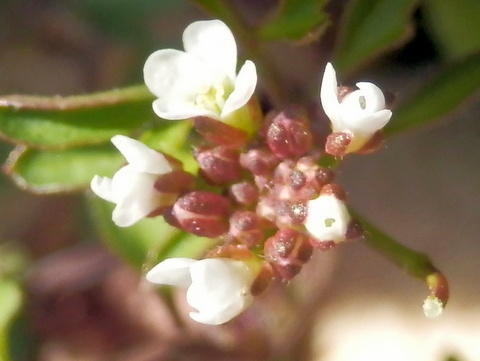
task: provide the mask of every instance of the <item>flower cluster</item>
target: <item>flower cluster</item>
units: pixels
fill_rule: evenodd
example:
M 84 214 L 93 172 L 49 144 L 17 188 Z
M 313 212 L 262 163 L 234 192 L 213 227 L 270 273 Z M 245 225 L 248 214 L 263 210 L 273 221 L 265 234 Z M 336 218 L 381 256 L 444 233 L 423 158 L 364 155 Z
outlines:
M 331 120 L 332 132 L 322 144 L 318 144 L 319 137 L 310 127 L 311 117 L 301 108 L 296 106 L 262 115 L 253 95 L 257 80 L 255 65 L 247 60 L 236 75 L 237 49 L 232 33 L 223 22 L 215 20 L 196 22 L 186 28 L 183 38 L 185 51 L 166 49 L 155 52 L 147 60 L 143 71 L 148 88 L 159 98 L 152 103 L 155 113 L 162 118 L 171 120 L 190 119 L 200 139 L 194 146 L 193 156 L 199 166 L 198 174 L 185 173 L 180 162 L 125 136 L 116 136 L 111 140 L 129 162 L 110 179 L 96 176 L 92 181 L 91 188 L 98 196 L 116 204 L 112 219 L 119 226 L 129 226 L 143 218 L 162 215 L 169 224 L 193 235 L 218 239 L 220 245 L 210 251 L 200 260 L 181 258 L 166 259 L 149 271 L 145 277 L 152 283 L 186 288 L 187 303 L 194 309 L 190 314 L 191 318 L 201 323 L 214 325 L 224 323 L 237 316 L 252 303 L 254 296 L 264 291 L 273 278 L 287 281 L 295 277 L 309 260 L 314 249 L 325 251 L 344 241 L 360 237 L 362 230 L 347 211 L 345 192 L 334 181 L 334 171 L 320 165 L 323 157 L 328 154 L 338 157 L 372 150 L 379 145 L 381 129 L 390 119 L 391 111 L 385 108 L 385 98 L 379 88 L 370 83 L 357 83 L 358 90 L 338 86 L 335 72 L 331 64 L 327 64 L 321 87 L 320 101 L 326 114 Z

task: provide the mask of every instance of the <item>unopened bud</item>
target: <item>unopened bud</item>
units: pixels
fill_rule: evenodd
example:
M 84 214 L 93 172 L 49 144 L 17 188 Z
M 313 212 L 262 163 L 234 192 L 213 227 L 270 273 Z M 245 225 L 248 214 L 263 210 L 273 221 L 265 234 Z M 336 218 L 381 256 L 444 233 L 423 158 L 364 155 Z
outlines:
M 194 191 L 186 194 L 177 200 L 170 213 L 165 215 L 165 218 L 168 223 L 195 235 L 214 238 L 227 232 L 229 227 L 228 222 L 230 205 L 228 199 L 217 194 L 204 191 Z
M 215 148 L 200 150 L 196 150 L 195 157 L 199 165 L 202 175 L 210 182 L 218 185 L 233 182 L 240 178 L 240 172 L 239 155 L 235 150 L 229 147 L 221 146 Z
M 245 205 L 250 205 L 256 203 L 258 199 L 259 194 L 258 189 L 253 183 L 246 181 L 245 182 L 237 183 L 230 186 L 230 195 L 237 203 Z
M 299 109 L 295 108 L 284 111 L 275 116 L 272 120 L 267 130 L 266 139 L 268 145 L 271 151 L 280 158 L 284 159 L 287 158 L 297 157 L 307 154 L 311 149 L 313 138 L 307 122 L 303 113 Z
M 184 171 L 180 170 L 175 170 L 173 171 L 159 176 L 154 185 L 154 187 L 157 191 L 161 193 L 165 193 L 182 194 L 192 189 L 194 185 L 195 181 L 194 177 L 190 174 Z
M 273 153 L 266 149 L 252 149 L 245 153 L 240 155 L 240 163 L 242 167 L 250 171 L 254 175 L 260 175 L 262 176 L 267 175 L 273 171 L 280 161 Z
M 215 119 L 203 116 L 198 116 L 193 119 L 194 128 L 198 131 L 197 132 L 210 142 L 220 145 L 224 145 L 234 147 L 240 147 L 246 144 L 248 137 L 246 133 L 223 122 L 221 122 Z
M 249 248 L 251 248 L 261 243 L 264 237 L 263 232 L 262 221 L 256 213 L 252 211 L 236 211 L 230 218 L 230 226 L 229 233 L 235 237 L 239 242 L 245 245 Z
M 308 237 L 298 231 L 291 229 L 281 229 L 273 236 L 266 240 L 264 247 L 264 251 L 265 259 L 271 263 L 274 269 L 283 280 L 288 280 L 292 278 L 300 272 L 302 266 L 310 259 L 312 252 L 312 247 L 308 241 Z
M 334 132 L 329 135 L 326 140 L 325 147 L 325 152 L 333 156 L 337 157 L 341 157 L 345 155 L 348 147 L 352 140 L 351 134 L 343 132 Z

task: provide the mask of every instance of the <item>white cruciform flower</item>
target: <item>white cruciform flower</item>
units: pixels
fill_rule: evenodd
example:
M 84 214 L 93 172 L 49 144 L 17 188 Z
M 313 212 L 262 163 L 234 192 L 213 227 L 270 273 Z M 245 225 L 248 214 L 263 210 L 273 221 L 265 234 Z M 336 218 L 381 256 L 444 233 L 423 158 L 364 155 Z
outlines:
M 336 243 L 339 243 L 345 240 L 347 231 L 351 218 L 345 203 L 332 194 L 322 194 L 317 198 L 309 201 L 307 205 L 307 216 L 304 222 L 304 225 L 307 230 L 313 237 L 322 242 L 332 241 Z
M 186 119 L 197 116 L 206 116 L 223 121 L 234 112 L 246 105 L 255 90 L 257 79 L 256 69 L 253 62 L 247 60 L 237 75 L 236 71 L 237 59 L 237 47 L 232 32 L 220 19 L 210 21 L 198 21 L 191 24 L 184 30 L 183 37 L 184 51 L 169 49 L 158 50 L 149 56 L 144 67 L 144 77 L 146 85 L 158 99 L 154 101 L 153 108 L 156 114 L 162 118 L 172 120 Z
M 162 205 L 162 194 L 156 191 L 154 187 L 155 182 L 160 175 L 168 173 L 172 171 L 172 167 L 164 156 L 160 153 L 150 148 L 138 141 L 122 135 L 116 135 L 111 140 L 112 142 L 127 160 L 128 164 L 116 172 L 112 179 L 95 175 L 91 182 L 91 188 L 94 193 L 100 197 L 106 200 L 116 204 L 112 217 L 115 224 L 121 227 L 126 227 L 132 225 L 149 214 Z
M 320 97 L 323 108 L 332 124 L 332 132 L 342 132 L 350 134 L 353 138 L 346 152 L 356 151 L 361 148 L 375 133 L 386 125 L 392 116 L 392 112 L 385 108 L 385 99 L 382 91 L 375 84 L 368 82 L 360 82 L 355 85 L 359 88 L 349 93 L 339 100 L 338 85 L 335 70 L 331 63 L 327 63 L 324 74 L 321 87 Z
M 225 323 L 238 315 L 252 303 L 253 297 L 250 292 L 250 288 L 256 276 L 255 272 L 242 261 L 223 258 L 210 258 L 199 260 L 184 258 L 173 258 L 164 260 L 147 273 L 146 277 L 148 281 L 156 284 L 169 285 L 187 288 L 186 298 L 189 305 L 197 310 L 189 313 L 190 317 L 197 322 L 210 325 L 217 325 Z

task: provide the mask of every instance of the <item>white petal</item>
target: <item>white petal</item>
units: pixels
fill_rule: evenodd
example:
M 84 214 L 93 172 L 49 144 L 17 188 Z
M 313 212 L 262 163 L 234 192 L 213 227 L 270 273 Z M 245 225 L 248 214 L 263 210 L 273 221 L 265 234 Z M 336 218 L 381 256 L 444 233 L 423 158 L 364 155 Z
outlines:
M 160 118 L 172 120 L 179 120 L 191 118 L 197 116 L 206 116 L 214 118 L 218 118 L 218 114 L 214 112 L 204 108 L 197 106 L 192 102 L 179 101 L 176 99 L 158 99 L 153 102 L 153 110 Z
M 229 114 L 242 107 L 248 102 L 254 93 L 257 82 L 257 76 L 255 64 L 251 61 L 247 60 L 240 70 L 234 84 L 234 89 L 226 101 L 222 110 L 221 118 L 223 118 L 229 115 Z
M 338 112 L 339 108 L 339 103 L 337 95 L 338 89 L 338 85 L 336 77 L 336 73 L 331 63 L 327 63 L 323 77 L 321 86 L 320 97 L 323 109 L 328 118 L 329 118 L 335 127 L 340 121 Z
M 144 173 L 140 173 L 134 170 L 131 165 L 127 165 L 119 170 L 114 176 L 112 180 L 112 191 L 117 200 L 117 205 L 112 214 L 112 219 L 117 226 L 124 227 L 130 226 L 148 215 L 161 205 L 161 195 L 154 188 L 154 184 L 158 176 Z
M 190 270 L 189 269 L 197 260 L 185 258 L 170 258 L 159 263 L 146 274 L 146 278 L 149 282 L 157 284 L 168 285 L 186 288 L 191 284 Z
M 187 291 L 187 302 L 199 311 L 189 314 L 193 319 L 199 322 L 209 324 L 220 324 L 228 321 L 240 313 L 251 304 L 253 298 L 249 291 L 254 278 L 254 274 L 243 262 L 229 259 L 223 259 L 217 258 L 202 260 L 196 263 L 190 268 L 192 284 Z
M 115 195 L 112 191 L 112 180 L 106 177 L 102 177 L 95 175 L 90 184 L 91 189 L 95 194 L 103 199 L 116 204 L 116 199 Z
M 229 78 L 232 82 L 235 78 L 237 55 L 237 46 L 233 35 L 230 29 L 220 20 L 212 20 L 210 21 L 198 21 L 191 24 L 186 28 L 183 34 L 183 38 L 184 48 L 187 53 L 195 55 Z
M 197 94 L 203 89 L 207 89 L 216 81 L 221 81 L 222 77 L 214 70 L 197 57 L 178 50 L 170 49 L 163 49 L 155 52 L 148 57 L 144 67 L 144 79 L 149 90 L 159 98 L 172 99 L 178 99 L 178 101 L 193 102 Z
M 121 135 L 116 135 L 111 140 L 112 142 L 126 159 L 133 169 L 139 172 L 143 172 L 153 174 L 164 174 L 172 171 L 172 169 L 166 158 L 160 153 L 150 148 L 144 144 L 134 139 Z
M 363 113 L 343 112 L 343 110 L 347 108 L 342 108 L 342 119 L 343 129 L 340 130 L 353 132 L 356 137 L 357 134 L 362 136 L 371 135 L 385 126 L 391 118 L 392 114 L 391 110 L 385 109 L 381 110 L 374 113 Z
M 362 94 L 365 98 L 366 107 L 365 110 L 372 113 L 385 108 L 385 100 L 384 95 L 380 88 L 374 84 L 369 82 L 360 82 L 355 85 L 361 90 Z
M 317 198 L 308 202 L 308 210 L 306 219 L 304 223 L 305 227 L 311 235 L 321 241 L 331 241 L 340 242 L 344 240 L 348 225 L 351 219 L 346 206 L 344 202 L 331 195 L 321 195 Z

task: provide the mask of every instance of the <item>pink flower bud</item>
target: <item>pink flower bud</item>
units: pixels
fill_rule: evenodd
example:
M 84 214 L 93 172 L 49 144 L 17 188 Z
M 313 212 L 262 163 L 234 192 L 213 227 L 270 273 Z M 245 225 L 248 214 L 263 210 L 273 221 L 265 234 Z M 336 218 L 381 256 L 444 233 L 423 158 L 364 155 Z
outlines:
M 168 223 L 195 235 L 213 238 L 217 237 L 227 232 L 229 227 L 228 222 L 230 204 L 228 199 L 217 194 L 204 191 L 194 191 L 186 194 L 177 200 L 171 211 L 166 213 L 164 217 Z
M 265 259 L 270 262 L 278 275 L 284 280 L 288 280 L 292 278 L 300 272 L 302 266 L 310 259 L 312 252 L 312 247 L 308 241 L 308 237 L 298 231 L 291 229 L 281 229 L 273 236 L 266 240 L 264 247 L 264 251 Z
M 195 181 L 194 177 L 190 174 L 184 171 L 180 170 L 175 170 L 171 172 L 160 176 L 155 182 L 154 187 L 157 191 L 161 193 L 165 193 L 182 194 L 192 189 L 194 185 Z
M 266 139 L 268 145 L 271 151 L 280 158 L 287 158 L 298 157 L 306 154 L 311 150 L 312 142 L 312 135 L 304 115 L 297 109 L 290 109 L 280 113 L 273 118 L 267 130 Z
M 237 183 L 230 186 L 230 195 L 237 203 L 245 205 L 249 205 L 253 204 L 258 201 L 259 192 L 256 186 L 252 182 L 244 181 L 246 182 Z
M 252 149 L 245 153 L 240 155 L 240 163 L 242 167 L 248 170 L 253 174 L 262 176 L 270 174 L 278 164 L 280 161 L 277 156 L 276 156 L 267 149 Z
M 229 233 L 235 237 L 239 242 L 245 245 L 250 248 L 254 247 L 262 242 L 264 237 L 263 233 L 262 220 L 254 211 L 244 211 L 238 211 L 233 214 L 230 218 L 230 226 Z
M 234 149 L 223 146 L 213 148 L 197 150 L 195 153 L 195 157 L 199 165 L 202 175 L 210 182 L 218 185 L 233 182 L 240 178 L 240 172 L 239 155 Z
M 352 140 L 352 136 L 348 133 L 342 132 L 335 132 L 330 134 L 327 138 L 325 145 L 325 152 L 333 156 L 338 157 L 343 157 L 347 153 L 346 151 Z
M 224 145 L 234 147 L 242 147 L 247 142 L 248 138 L 247 134 L 241 130 L 233 127 L 223 122 L 221 122 L 215 119 L 203 116 L 198 116 L 193 119 L 194 127 L 200 135 L 202 135 L 206 140 L 219 145 Z

